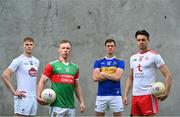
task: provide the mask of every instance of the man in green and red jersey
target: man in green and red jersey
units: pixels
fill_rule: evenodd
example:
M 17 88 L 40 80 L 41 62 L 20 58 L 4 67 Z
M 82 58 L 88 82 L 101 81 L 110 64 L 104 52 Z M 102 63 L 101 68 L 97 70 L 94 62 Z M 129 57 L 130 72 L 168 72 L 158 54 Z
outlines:
M 78 99 L 80 103 L 80 112 L 84 112 L 85 110 L 84 100 L 83 97 L 79 81 L 79 67 L 75 64 L 71 62 L 70 61 L 70 57 L 72 49 L 72 45 L 70 41 L 66 40 L 62 40 L 59 44 L 59 48 L 58 51 L 60 55 L 58 60 L 53 61 L 47 64 L 42 75 L 37 88 L 37 98 L 38 102 L 42 105 L 47 105 L 47 103 L 40 97 L 41 93 L 45 86 L 45 85 L 49 78 L 50 79 L 52 88 L 56 93 L 56 99 L 51 105 L 50 103 L 51 110 L 50 112 L 51 116 L 75 116 L 74 94 L 75 91 L 76 96 Z

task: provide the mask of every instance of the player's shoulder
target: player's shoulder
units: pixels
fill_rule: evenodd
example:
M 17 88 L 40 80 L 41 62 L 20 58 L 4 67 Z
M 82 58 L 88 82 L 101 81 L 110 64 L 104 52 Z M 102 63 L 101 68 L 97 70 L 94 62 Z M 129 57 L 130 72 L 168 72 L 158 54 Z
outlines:
M 20 61 L 24 59 L 24 55 L 22 54 L 17 57 L 12 60 L 14 61 Z
M 135 57 L 140 53 L 138 52 L 131 54 L 130 57 L 131 58 Z
M 114 59 L 120 61 L 124 61 L 119 57 L 115 57 Z
M 72 62 L 70 62 L 70 64 L 78 68 L 80 67 L 76 64 Z
M 33 60 L 40 62 L 38 61 L 41 61 L 37 58 L 33 56 L 32 55 Z
M 106 58 L 104 57 L 102 57 L 95 60 L 97 62 L 101 62 L 106 60 Z
M 20 59 L 24 58 L 24 55 L 22 54 L 18 56 L 14 59 Z
M 148 52 L 152 54 L 157 55 L 160 53 L 152 49 L 151 48 Z
M 95 59 L 98 61 L 105 60 L 105 57 L 101 57 L 99 58 Z
M 23 60 L 23 55 L 19 55 L 19 56 L 13 59 L 11 63 L 11 65 L 20 65 L 24 59 Z
M 57 60 L 52 60 L 54 61 L 50 61 L 49 64 L 51 65 L 55 64 L 62 61 Z
M 114 61 L 123 62 L 124 62 L 124 60 L 118 57 L 113 58 L 116 60 Z

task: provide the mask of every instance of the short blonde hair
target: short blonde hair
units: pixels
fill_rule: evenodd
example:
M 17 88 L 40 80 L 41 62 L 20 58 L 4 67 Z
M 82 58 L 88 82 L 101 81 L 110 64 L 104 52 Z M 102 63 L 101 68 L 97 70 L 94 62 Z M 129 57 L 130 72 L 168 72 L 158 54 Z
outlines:
M 34 39 L 31 37 L 25 37 L 23 42 L 29 41 L 34 43 Z
M 62 40 L 59 42 L 59 47 L 60 45 L 60 44 L 65 43 L 69 43 L 72 47 L 72 43 L 68 40 L 64 39 L 65 40 Z

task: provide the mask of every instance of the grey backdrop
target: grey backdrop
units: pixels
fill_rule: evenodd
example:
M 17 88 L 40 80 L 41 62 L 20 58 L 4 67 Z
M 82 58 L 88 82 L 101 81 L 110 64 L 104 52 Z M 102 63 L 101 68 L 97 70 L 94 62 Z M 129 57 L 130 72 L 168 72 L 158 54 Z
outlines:
M 85 113 L 80 114 L 78 108 L 78 101 L 77 104 L 77 115 L 82 116 L 94 116 L 96 89 L 97 84 L 93 82 L 91 75 L 92 70 L 92 66 L 96 58 L 104 56 L 103 44 L 105 39 L 110 36 L 116 39 L 118 46 L 116 54 L 119 58 L 124 59 L 126 63 L 125 73 L 121 81 L 123 91 L 124 89 L 124 85 L 128 76 L 129 62 L 129 57 L 137 51 L 134 38 L 134 33 L 138 30 L 145 29 L 150 32 L 150 38 L 151 47 L 159 52 L 172 72 L 173 78 L 173 84 L 170 96 L 163 102 L 160 102 L 160 111 L 159 115 L 172 115 L 176 116 L 180 115 L 180 94 L 178 90 L 180 89 L 180 71 L 179 67 L 180 49 L 180 0 L 0 0 L 0 73 L 10 64 L 13 59 L 22 53 L 22 41 L 25 36 L 31 36 L 35 39 L 37 44 L 33 55 L 40 59 L 41 63 L 40 67 L 39 78 L 43 68 L 47 62 L 57 59 L 58 55 L 56 46 L 60 39 L 66 38 L 72 41 L 73 45 L 73 50 L 72 61 L 78 64 L 81 70 L 80 81 L 84 95 L 87 109 Z M 12 96 L 4 85 L 1 79 L 0 84 L 0 115 L 4 116 L 13 114 L 13 100 Z M 38 115 L 48 115 L 48 106 L 43 107 L 39 105 L 38 108 Z M 129 115 L 130 111 L 130 105 L 124 109 L 123 115 Z M 162 76 L 158 73 L 158 80 L 162 80 Z M 13 82 L 16 82 L 14 75 L 13 77 Z M 109 113 L 106 115 L 110 115 L 113 113 Z

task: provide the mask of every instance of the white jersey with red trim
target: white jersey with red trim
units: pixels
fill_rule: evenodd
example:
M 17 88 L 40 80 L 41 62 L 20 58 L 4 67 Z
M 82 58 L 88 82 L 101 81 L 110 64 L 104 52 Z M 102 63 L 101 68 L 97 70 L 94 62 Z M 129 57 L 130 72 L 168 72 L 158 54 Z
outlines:
M 151 87 L 153 82 L 154 84 L 156 77 L 156 72 L 158 68 L 159 68 L 166 64 L 165 63 L 161 56 L 155 51 L 153 50 L 148 50 L 147 52 L 143 53 L 138 53 L 131 56 L 130 61 L 130 68 L 133 69 L 133 95 L 135 96 L 142 95 L 151 94 Z
M 25 91 L 26 93 L 25 92 L 26 97 L 35 97 L 36 95 L 36 88 L 37 74 L 39 66 L 39 60 L 32 56 L 33 57 L 27 57 L 23 54 L 18 57 L 14 59 L 8 68 L 9 68 L 14 72 L 16 72 L 17 84 L 17 90 L 21 91 Z

